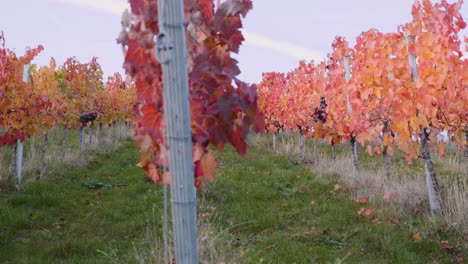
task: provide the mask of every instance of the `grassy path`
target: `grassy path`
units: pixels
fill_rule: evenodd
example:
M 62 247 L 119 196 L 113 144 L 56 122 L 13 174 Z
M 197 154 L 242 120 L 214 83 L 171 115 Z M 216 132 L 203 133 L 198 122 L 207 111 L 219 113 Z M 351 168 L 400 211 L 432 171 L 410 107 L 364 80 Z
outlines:
M 441 246 L 440 241 L 445 234 L 428 234 L 430 228 L 424 216 L 414 216 L 407 219 L 394 219 L 384 211 L 375 211 L 368 217 L 358 215 L 359 208 L 372 209 L 366 204 L 358 204 L 353 201 L 349 192 L 332 180 L 327 183 L 316 178 L 314 173 L 283 157 L 273 156 L 270 151 L 260 148 L 252 148 L 244 160 L 230 149 L 223 154 L 218 179 L 207 191 L 207 196 L 217 208 L 217 213 L 214 218 L 234 235 L 233 241 L 241 250 L 245 263 L 328 263 L 362 263 L 451 263 L 451 258 Z
M 160 188 L 155 188 L 146 178 L 140 168 L 135 166 L 138 162 L 138 153 L 130 141 L 116 152 L 99 155 L 87 168 L 64 168 L 53 175 L 54 179 L 50 181 L 40 181 L 28 185 L 25 192 L 0 194 L 0 263 L 96 263 L 109 262 L 110 258 L 117 256 L 122 263 L 127 263 L 134 259 L 133 244 L 144 238 L 144 231 L 152 217 L 153 204 L 158 203 Z
M 216 182 L 207 184 L 201 196 L 204 209 L 211 208 L 211 214 L 203 215 L 213 227 L 229 238 L 218 241 L 217 250 L 225 250 L 225 263 L 234 263 L 230 260 L 233 255 L 236 263 L 342 263 L 397 263 L 450 263 L 453 256 L 441 247 L 440 242 L 445 234 L 430 234 L 424 220 L 417 216 L 395 222 L 382 212 L 376 212 L 378 218 L 369 219 L 356 213 L 359 209 L 368 205 L 360 205 L 353 202 L 349 193 L 332 180 L 326 183 L 316 178 L 314 173 L 282 157 L 276 156 L 264 148 L 252 147 L 246 157 L 241 158 L 229 147 L 220 156 Z M 52 179 L 32 183 L 26 186 L 26 191 L 19 193 L 0 193 L 0 263 L 138 263 L 137 256 L 151 252 L 152 241 L 148 239 L 148 230 L 154 230 L 157 237 L 161 237 L 161 188 L 153 186 L 137 165 L 139 155 L 132 142 L 127 142 L 116 152 L 100 155 L 86 168 L 63 168 L 55 172 Z M 420 233 L 421 239 L 413 235 Z

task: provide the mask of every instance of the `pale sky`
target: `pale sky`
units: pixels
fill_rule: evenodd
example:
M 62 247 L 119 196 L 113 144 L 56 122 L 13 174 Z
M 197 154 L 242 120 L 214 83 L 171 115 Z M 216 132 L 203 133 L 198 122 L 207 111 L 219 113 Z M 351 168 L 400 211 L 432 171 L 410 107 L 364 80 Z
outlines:
M 249 82 L 260 82 L 262 72 L 275 71 L 286 72 L 296 67 L 300 59 L 319 59 L 325 57 L 331 50 L 331 43 L 336 35 L 344 36 L 354 46 L 354 40 L 360 33 L 373 27 L 383 32 L 396 31 L 398 25 L 409 22 L 411 18 L 410 12 L 414 0 L 287 0 L 253 0 L 253 9 L 244 21 L 244 30 L 247 41 L 241 46 L 240 54 L 235 56 L 239 62 L 242 73 L 240 79 Z M 115 40 L 121 28 L 120 21 L 122 11 L 128 6 L 127 1 L 117 0 L 1 0 L 2 4 L 0 15 L 0 31 L 4 31 L 7 47 L 22 55 L 26 46 L 43 45 L 45 49 L 33 62 L 39 65 L 47 64 L 52 55 L 61 65 L 67 57 L 75 56 L 82 62 L 87 62 L 94 56 L 97 56 L 106 76 L 116 71 L 123 73 L 123 55 Z M 465 21 L 468 20 L 468 7 L 466 3 L 461 11 Z M 468 31 L 464 30 L 464 36 L 468 36 Z

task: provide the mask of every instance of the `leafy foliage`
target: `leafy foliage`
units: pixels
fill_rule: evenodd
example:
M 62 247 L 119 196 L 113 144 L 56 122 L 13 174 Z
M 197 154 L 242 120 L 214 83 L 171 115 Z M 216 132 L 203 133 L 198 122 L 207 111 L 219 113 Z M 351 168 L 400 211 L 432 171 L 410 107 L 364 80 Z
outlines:
M 460 13 L 461 1 L 450 4 L 445 1 L 433 4 L 428 0 L 415 0 L 412 11 L 413 21 L 399 27 L 397 31 L 385 34 L 375 29 L 371 29 L 358 35 L 354 48 L 348 47 L 348 43 L 343 37 L 336 37 L 332 45 L 332 51 L 326 60 L 318 64 L 301 62 L 297 68 L 287 74 L 279 73 L 265 73 L 260 84 L 260 107 L 268 123 L 293 129 L 297 126 L 309 128 L 310 134 L 317 139 L 326 138 L 332 143 L 337 144 L 344 140 L 355 139 L 363 145 L 369 144 L 374 145 L 379 138 L 382 143 L 380 147 L 368 146 L 368 153 L 379 154 L 384 152 L 389 154 L 393 153 L 393 145 L 405 152 L 408 162 L 422 154 L 416 137 L 421 135 L 421 128 L 430 129 L 430 141 L 435 142 L 435 134 L 444 129 L 454 135 L 453 140 L 462 146 L 467 146 L 465 135 L 468 131 L 468 81 L 466 67 L 468 63 L 461 50 L 460 31 L 467 26 Z M 410 53 L 418 59 L 417 76 L 412 76 L 411 64 L 407 62 Z M 345 56 L 350 62 L 350 70 L 352 74 L 348 81 L 345 76 Z M 407 44 L 406 36 L 411 36 L 415 39 Z M 439 145 L 438 150 L 442 155 L 445 147 Z M 306 115 L 314 117 L 305 120 Z
M 241 155 L 245 154 L 247 146 L 246 139 L 252 125 L 259 124 L 254 127 L 256 131 L 261 131 L 263 119 L 257 113 L 257 95 L 256 86 L 244 83 L 236 77 L 240 72 L 236 60 L 231 57 L 231 53 L 237 53 L 244 38 L 240 30 L 242 26 L 241 20 L 252 7 L 251 0 L 227 0 L 216 9 L 212 0 L 185 0 L 184 7 L 188 59 L 190 103 L 192 126 L 193 160 L 195 168 L 195 182 L 198 187 L 202 185 L 204 178 L 213 178 L 212 171 L 215 166 L 215 159 L 211 157 L 210 147 L 215 146 L 221 151 L 227 142 L 231 143 Z M 141 165 L 156 184 L 161 182 L 163 173 L 167 175 L 169 146 L 165 142 L 163 103 L 162 68 L 155 56 L 155 44 L 153 40 L 159 34 L 157 1 L 144 1 L 130 0 L 132 14 L 125 12 L 122 19 L 123 29 L 118 38 L 125 52 L 125 60 L 124 67 L 135 82 L 137 95 L 135 140 L 142 150 Z
M 38 68 L 33 64 L 30 68 L 26 66 L 31 64 L 32 60 L 43 50 L 42 46 L 28 50 L 24 56 L 20 57 L 5 47 L 5 39 L 2 32 L 0 39 L 0 146 L 11 145 L 15 143 L 17 139 L 23 141 L 28 137 L 47 133 L 54 127 L 58 125 L 71 129 L 79 128 L 80 124 L 80 115 L 95 112 L 106 116 L 101 122 L 108 124 L 121 120 L 127 122 L 131 118 L 135 99 L 134 85 L 125 85 L 117 72 L 105 86 L 102 80 L 103 73 L 95 57 L 88 63 L 82 64 L 75 58 L 68 58 L 60 68 L 52 57 L 49 65 Z M 26 83 L 22 76 L 29 76 Z M 116 85 L 120 89 L 115 89 Z

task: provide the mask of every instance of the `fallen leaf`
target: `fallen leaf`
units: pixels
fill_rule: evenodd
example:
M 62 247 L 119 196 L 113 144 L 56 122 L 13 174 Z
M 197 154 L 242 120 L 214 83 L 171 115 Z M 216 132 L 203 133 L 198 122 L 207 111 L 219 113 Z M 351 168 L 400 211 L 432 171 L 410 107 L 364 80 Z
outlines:
M 367 204 L 368 202 L 368 198 L 364 197 L 360 198 L 358 198 L 354 201 L 358 204 Z
M 394 218 L 391 218 L 391 217 L 387 219 L 388 221 L 389 222 L 393 224 L 398 225 L 399 223 L 398 219 Z
M 336 192 L 337 191 L 342 187 L 338 184 L 335 184 L 334 187 L 333 191 Z
M 373 210 L 371 209 L 366 208 L 362 207 L 358 210 L 357 214 L 365 217 L 369 219 L 373 218 L 374 214 L 373 216 Z
M 422 238 L 419 232 L 415 232 L 417 233 L 411 234 L 407 237 L 414 239 L 415 242 L 419 242 L 423 239 Z
M 453 258 L 454 262 L 457 263 L 463 263 L 464 261 L 463 255 L 461 254 L 456 254 Z
M 384 201 L 388 203 L 393 202 L 391 201 L 395 201 L 400 197 L 399 192 L 395 191 L 384 191 L 383 198 Z
M 317 231 L 314 229 L 304 232 L 304 235 L 307 236 L 313 236 L 317 235 Z
M 445 249 L 450 250 L 454 249 L 454 246 L 450 245 L 451 244 L 447 241 L 441 241 L 442 247 Z

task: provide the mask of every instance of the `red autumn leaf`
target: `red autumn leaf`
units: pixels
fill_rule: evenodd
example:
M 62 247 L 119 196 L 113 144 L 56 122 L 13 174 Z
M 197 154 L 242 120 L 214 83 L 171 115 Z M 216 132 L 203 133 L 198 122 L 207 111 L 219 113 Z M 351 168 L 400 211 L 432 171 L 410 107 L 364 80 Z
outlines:
M 195 178 L 202 178 L 203 174 L 203 169 L 202 165 L 201 160 L 197 160 L 199 161 L 195 161 L 194 163 L 195 169 L 194 167 Z
M 154 138 L 161 138 L 163 135 L 164 122 L 163 121 L 163 115 L 157 108 L 154 104 L 144 104 L 141 109 L 142 115 L 141 122 L 146 131 Z
M 382 153 L 381 152 L 381 148 L 379 147 L 375 147 L 373 151 L 375 155 L 381 155 Z

